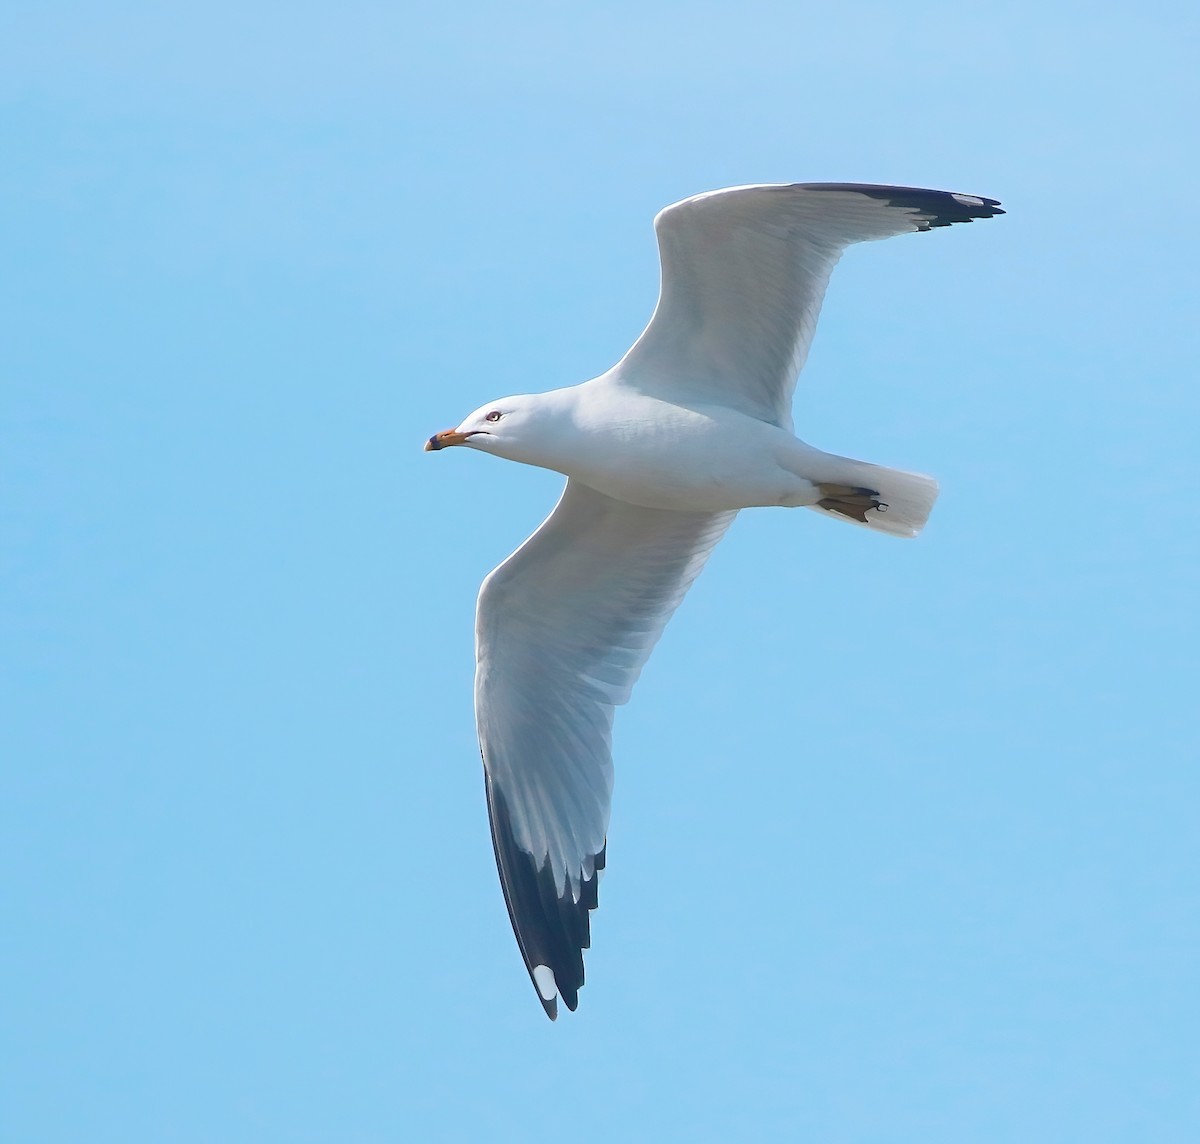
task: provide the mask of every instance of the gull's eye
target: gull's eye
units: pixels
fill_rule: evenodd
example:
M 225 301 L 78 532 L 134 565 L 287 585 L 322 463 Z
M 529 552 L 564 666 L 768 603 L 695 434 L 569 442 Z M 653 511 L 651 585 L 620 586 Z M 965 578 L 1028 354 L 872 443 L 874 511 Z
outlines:
M 489 411 L 485 416 L 485 420 L 492 423 L 497 422 L 501 419 L 502 413 L 497 410 Z

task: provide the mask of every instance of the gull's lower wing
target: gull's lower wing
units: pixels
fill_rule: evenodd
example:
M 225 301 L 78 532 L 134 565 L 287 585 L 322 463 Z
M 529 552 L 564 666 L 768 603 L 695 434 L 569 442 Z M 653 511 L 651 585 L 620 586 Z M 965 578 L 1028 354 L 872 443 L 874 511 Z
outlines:
M 624 703 L 664 626 L 736 514 L 685 513 L 643 508 L 612 499 L 571 479 L 553 513 L 517 551 L 486 578 L 479 595 L 476 624 L 476 710 L 494 849 L 510 917 L 524 960 L 547 1015 L 556 1017 L 558 996 L 574 1011 L 584 976 L 582 950 L 590 946 L 589 911 L 595 908 L 598 873 L 603 869 L 612 784 L 611 729 L 615 706 Z
M 763 420 L 790 428 L 792 398 L 797 376 L 807 356 L 829 277 L 843 250 L 851 244 L 1003 214 L 996 200 L 942 191 L 863 184 L 749 185 L 698 195 L 665 208 L 655 219 L 661 262 L 660 297 L 649 325 L 615 371 L 635 388 L 672 400 L 726 404 Z

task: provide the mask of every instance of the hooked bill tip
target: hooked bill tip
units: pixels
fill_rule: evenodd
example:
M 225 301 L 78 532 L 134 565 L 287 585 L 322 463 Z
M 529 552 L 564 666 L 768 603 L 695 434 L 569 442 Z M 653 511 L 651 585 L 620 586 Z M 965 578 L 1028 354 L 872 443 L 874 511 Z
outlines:
M 439 440 L 437 435 L 435 434 L 428 439 L 424 446 L 424 451 L 438 451 L 443 447 Z

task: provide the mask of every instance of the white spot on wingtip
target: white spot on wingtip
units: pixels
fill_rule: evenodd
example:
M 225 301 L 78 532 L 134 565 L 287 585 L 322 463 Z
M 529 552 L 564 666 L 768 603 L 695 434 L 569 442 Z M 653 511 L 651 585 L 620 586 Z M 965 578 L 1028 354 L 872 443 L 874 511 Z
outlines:
M 552 970 L 546 965 L 538 965 L 533 968 L 532 974 L 535 985 L 541 998 L 547 1002 L 556 998 L 558 994 L 557 983 Z
M 952 193 L 952 198 L 965 205 L 978 206 L 984 205 L 982 199 L 972 196 Z

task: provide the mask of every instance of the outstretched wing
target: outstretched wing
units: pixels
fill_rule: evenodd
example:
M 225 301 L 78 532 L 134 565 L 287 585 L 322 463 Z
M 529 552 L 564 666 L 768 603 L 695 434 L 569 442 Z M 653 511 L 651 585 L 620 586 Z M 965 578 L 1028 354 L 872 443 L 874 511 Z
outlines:
M 573 1011 L 584 975 L 582 950 L 590 946 L 589 911 L 597 906 L 597 878 L 605 863 L 605 842 L 612 786 L 611 729 L 615 705 L 624 703 L 664 626 L 736 514 L 685 513 L 643 508 L 612 499 L 571 479 L 553 513 L 517 551 L 487 577 L 479 595 L 476 625 L 476 712 L 494 849 L 509 913 L 524 960 L 547 1015 L 557 1017 L 557 996 Z
M 830 274 L 847 245 L 1004 214 L 996 200 L 941 191 L 861 184 L 813 183 L 738 187 L 694 196 L 665 208 L 655 219 L 661 262 L 660 298 L 649 325 L 614 371 L 621 380 L 641 391 L 673 401 L 720 403 L 789 429 L 795 380 L 806 359 Z

